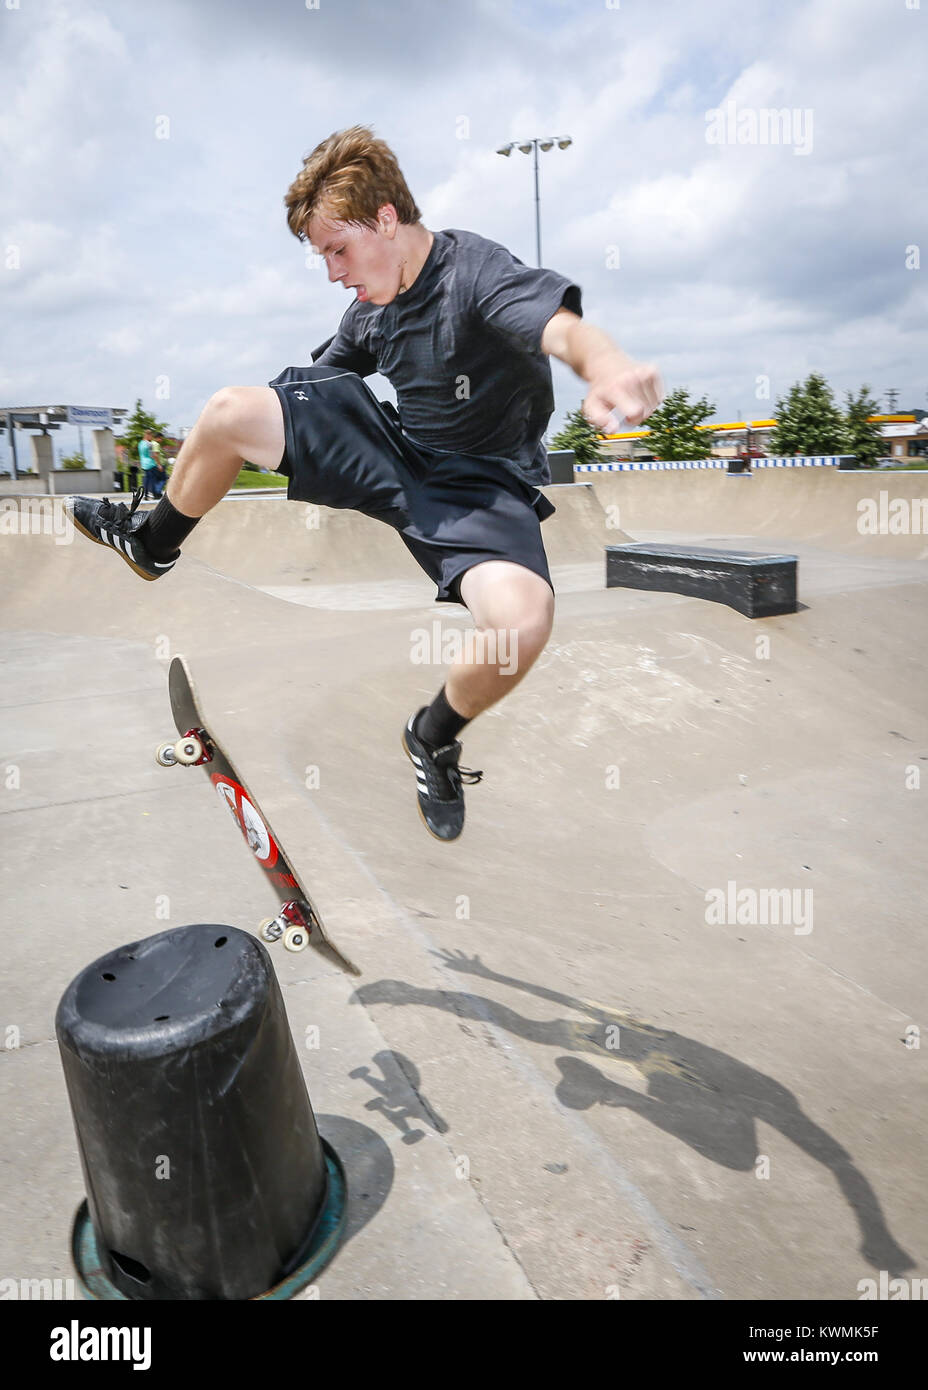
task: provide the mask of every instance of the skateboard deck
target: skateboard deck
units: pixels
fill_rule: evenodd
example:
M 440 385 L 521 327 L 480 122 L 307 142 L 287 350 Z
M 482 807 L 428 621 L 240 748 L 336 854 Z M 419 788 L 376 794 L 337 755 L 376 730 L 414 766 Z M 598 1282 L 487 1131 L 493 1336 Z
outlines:
M 278 900 L 279 911 L 276 917 L 264 920 L 259 929 L 260 938 L 269 943 L 282 938 L 287 949 L 297 952 L 311 945 L 332 964 L 359 976 L 359 968 L 333 944 L 310 897 L 259 806 L 202 714 L 191 674 L 184 657 L 178 654 L 171 662 L 168 679 L 171 708 L 180 740 L 160 744 L 155 756 L 160 766 L 202 766 L 221 801 L 230 811 Z

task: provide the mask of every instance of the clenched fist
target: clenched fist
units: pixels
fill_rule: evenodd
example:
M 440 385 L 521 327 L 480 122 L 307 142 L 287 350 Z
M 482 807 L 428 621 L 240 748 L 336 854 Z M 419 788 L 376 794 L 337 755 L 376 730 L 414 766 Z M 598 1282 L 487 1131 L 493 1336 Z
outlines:
M 640 424 L 660 405 L 663 396 L 663 386 L 658 372 L 654 364 L 641 364 L 622 356 L 598 358 L 590 384 L 590 389 L 583 403 L 583 413 L 593 426 L 606 433 L 621 429 L 620 416 L 631 428 Z

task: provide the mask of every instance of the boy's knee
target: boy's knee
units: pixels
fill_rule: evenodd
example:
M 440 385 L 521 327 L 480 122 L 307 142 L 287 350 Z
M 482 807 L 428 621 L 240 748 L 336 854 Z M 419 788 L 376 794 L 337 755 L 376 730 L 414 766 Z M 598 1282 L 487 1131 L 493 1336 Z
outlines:
M 524 608 L 520 616 L 518 627 L 521 641 L 527 642 L 529 646 L 539 651 L 545 646 L 552 630 L 554 614 L 554 594 L 545 583 L 544 591 L 537 594 Z
M 524 669 L 534 661 L 544 648 L 551 634 L 554 612 L 553 594 L 548 589 L 548 596 L 522 604 L 505 615 L 499 614 L 501 620 L 495 627 L 500 644 L 505 643 L 505 649 L 513 654 L 519 666 Z
M 241 456 L 258 465 L 273 469 L 278 467 L 283 454 L 285 439 L 282 409 L 276 392 L 269 387 L 228 386 L 219 389 L 208 400 L 201 417 L 207 431 L 217 442 L 238 452 Z
M 493 561 L 479 565 L 465 575 L 462 593 L 470 608 L 478 628 L 487 633 L 487 640 L 494 635 L 498 647 L 505 643 L 505 651 L 518 652 L 517 663 L 522 670 L 527 669 L 544 648 L 551 634 L 555 606 L 554 593 L 545 579 L 524 567 L 506 564 L 505 571 Z M 471 577 L 485 580 L 478 588 L 467 584 Z
M 219 389 L 210 396 L 204 408 L 203 414 L 211 423 L 226 429 L 233 428 L 244 422 L 247 409 L 242 388 L 227 386 Z
M 523 659 L 534 660 L 542 651 L 546 645 L 551 633 L 553 615 L 539 614 L 520 622 L 515 631 L 519 651 Z

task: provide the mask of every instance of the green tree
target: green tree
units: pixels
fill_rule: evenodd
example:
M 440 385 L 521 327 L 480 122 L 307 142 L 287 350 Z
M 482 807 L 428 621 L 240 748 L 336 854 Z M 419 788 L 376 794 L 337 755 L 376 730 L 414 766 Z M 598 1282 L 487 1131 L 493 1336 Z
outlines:
M 769 448 L 772 455 L 787 456 L 800 454 L 811 455 L 834 455 L 844 451 L 845 422 L 839 407 L 835 404 L 831 388 L 820 373 L 811 373 L 803 383 L 794 383 L 785 401 L 777 400 L 774 413 L 778 424 L 770 437 Z
M 567 413 L 565 427 L 553 437 L 550 447 L 554 449 L 573 450 L 577 464 L 591 464 L 605 461 L 606 457 L 600 446 L 601 435 L 588 420 L 580 408 Z
M 677 388 L 665 395 L 661 405 L 644 422 L 650 433 L 647 443 L 656 458 L 669 461 L 707 458 L 711 454 L 713 439 L 711 431 L 701 431 L 696 428 L 713 414 L 715 409 L 704 396 L 698 401 L 691 401 L 686 388 Z
M 157 435 L 167 435 L 167 426 L 157 420 L 155 416 L 143 410 L 141 400 L 137 398 L 133 413 L 124 420 L 122 433 L 115 441 L 127 448 L 130 463 L 138 463 L 138 445 L 146 430 L 150 430 Z
M 878 459 L 884 454 L 885 448 L 880 425 L 869 420 L 869 416 L 879 413 L 878 402 L 869 395 L 869 385 L 863 385 L 855 399 L 848 390 L 845 417 L 845 435 L 842 452 L 854 455 L 858 468 L 877 467 Z

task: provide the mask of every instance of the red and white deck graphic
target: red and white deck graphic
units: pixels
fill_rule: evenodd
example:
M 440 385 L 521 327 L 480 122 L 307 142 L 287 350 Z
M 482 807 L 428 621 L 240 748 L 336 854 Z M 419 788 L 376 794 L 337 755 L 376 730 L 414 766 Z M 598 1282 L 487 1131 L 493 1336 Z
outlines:
M 275 868 L 279 855 L 278 847 L 259 813 L 240 784 L 220 773 L 212 773 L 211 779 L 221 800 L 227 805 L 256 858 L 265 869 L 271 870 Z

